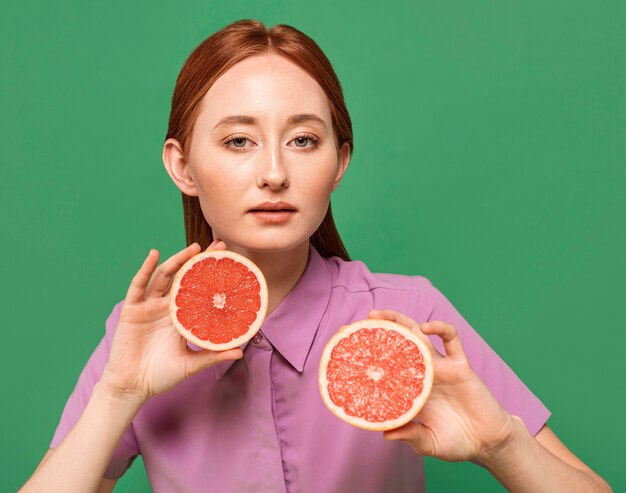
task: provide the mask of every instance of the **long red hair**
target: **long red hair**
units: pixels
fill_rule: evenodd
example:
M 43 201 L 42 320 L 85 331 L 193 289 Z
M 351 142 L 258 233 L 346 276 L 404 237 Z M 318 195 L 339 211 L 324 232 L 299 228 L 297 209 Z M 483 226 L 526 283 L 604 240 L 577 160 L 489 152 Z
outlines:
M 353 137 L 351 121 L 344 99 L 340 82 L 330 62 L 318 45 L 309 37 L 297 29 L 284 24 L 276 25 L 269 29 L 258 20 L 239 20 L 216 32 L 202 42 L 187 58 L 178 76 L 172 97 L 168 129 L 165 139 L 173 138 L 180 142 L 185 158 L 188 153 L 193 126 L 197 116 L 201 99 L 220 76 L 237 63 L 249 57 L 270 52 L 280 54 L 298 65 L 315 79 L 322 88 L 328 98 L 334 134 L 338 150 L 347 142 L 350 147 L 350 155 L 353 151 Z M 213 240 L 211 229 L 203 216 L 198 198 L 182 193 L 186 240 L 188 245 L 197 242 L 205 249 Z M 330 206 L 321 224 L 309 240 L 323 257 L 337 256 L 349 261 L 349 256 L 336 228 Z

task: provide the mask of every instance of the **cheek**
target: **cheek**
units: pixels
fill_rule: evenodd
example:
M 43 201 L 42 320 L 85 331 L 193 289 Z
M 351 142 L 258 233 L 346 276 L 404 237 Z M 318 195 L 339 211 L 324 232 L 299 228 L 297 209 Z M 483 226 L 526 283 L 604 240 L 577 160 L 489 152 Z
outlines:
M 327 178 L 323 176 L 323 173 L 319 173 L 311 174 L 307 173 L 298 177 L 298 186 L 294 186 L 294 192 L 298 192 L 299 195 L 313 206 L 319 202 L 326 200 L 329 196 L 331 191 L 331 184 Z
M 326 213 L 330 200 L 332 189 L 332 182 L 328 180 L 323 181 L 318 179 L 319 180 L 312 180 L 307 183 L 307 187 L 306 202 L 308 202 L 308 212 L 311 217 L 315 217 L 318 221 L 322 219 Z
M 309 190 L 309 196 L 321 200 L 329 200 L 332 190 L 332 182 L 325 181 L 323 182 L 314 183 L 308 182 L 310 183 Z
M 220 203 L 230 198 L 232 200 L 233 196 L 237 195 L 237 185 L 239 181 L 235 175 L 227 173 L 227 168 L 223 168 L 215 165 L 209 166 L 205 165 L 204 167 L 194 173 L 194 183 L 201 202 Z
M 302 183 L 304 183 L 309 191 L 311 196 L 320 196 L 329 195 L 333 190 L 338 167 L 339 166 L 333 153 L 321 162 L 313 163 L 302 176 Z
M 207 174 L 206 176 L 200 175 L 196 183 L 196 190 L 204 218 L 208 223 L 214 227 L 225 220 L 229 222 L 227 211 L 232 210 L 233 201 L 239 194 L 231 189 L 230 183 L 225 180 L 217 178 L 220 174 Z

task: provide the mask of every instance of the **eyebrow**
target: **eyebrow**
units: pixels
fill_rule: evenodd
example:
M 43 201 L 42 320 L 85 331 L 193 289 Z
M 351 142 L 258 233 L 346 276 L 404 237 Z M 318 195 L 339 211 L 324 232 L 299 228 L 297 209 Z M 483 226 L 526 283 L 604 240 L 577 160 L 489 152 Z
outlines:
M 318 116 L 314 114 L 300 114 L 292 116 L 288 120 L 288 124 L 305 123 L 317 123 L 326 128 L 326 123 L 323 119 Z
M 213 130 L 217 129 L 218 127 L 233 124 L 255 125 L 259 122 L 253 117 L 245 115 L 233 115 L 222 118 L 215 126 Z M 315 123 L 319 124 L 326 129 L 327 125 L 323 119 L 314 114 L 299 114 L 291 116 L 288 120 L 288 124 L 311 123 Z

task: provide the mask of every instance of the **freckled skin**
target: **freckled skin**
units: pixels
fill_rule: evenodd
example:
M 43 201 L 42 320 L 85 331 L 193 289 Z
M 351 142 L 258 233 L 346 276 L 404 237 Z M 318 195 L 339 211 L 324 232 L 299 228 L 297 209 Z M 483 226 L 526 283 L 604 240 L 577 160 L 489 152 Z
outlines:
M 349 146 L 345 145 L 341 154 L 336 147 L 327 97 L 315 80 L 295 64 L 278 55 L 258 55 L 238 63 L 219 78 L 203 98 L 193 130 L 187 170 L 190 184 L 185 193 L 198 196 L 204 216 L 217 236 L 225 241 L 230 250 L 242 253 L 260 251 L 287 251 L 306 242 L 322 221 L 327 211 L 331 193 L 339 183 L 349 159 Z M 287 223 L 269 224 L 258 220 L 248 213 L 251 208 L 266 201 L 285 201 L 297 208 L 297 213 Z M 257 119 L 254 125 L 238 123 L 215 127 L 223 118 L 232 115 L 246 115 Z M 315 114 L 325 122 L 325 126 L 312 122 L 288 124 L 289 117 L 301 114 Z

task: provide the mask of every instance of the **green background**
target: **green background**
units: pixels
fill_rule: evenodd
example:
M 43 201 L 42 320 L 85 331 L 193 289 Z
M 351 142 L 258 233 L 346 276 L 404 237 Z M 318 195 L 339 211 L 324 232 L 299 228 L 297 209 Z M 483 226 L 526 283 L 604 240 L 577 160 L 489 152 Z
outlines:
M 314 38 L 328 54 L 343 84 L 355 131 L 355 150 L 350 169 L 332 201 L 338 225 L 352 257 L 364 260 L 372 270 L 427 275 L 553 412 L 549 425 L 578 456 L 608 480 L 617 492 L 626 488 L 623 471 L 624 343 L 626 164 L 626 3 L 617 1 L 389 1 L 373 6 L 358 1 L 266 2 L 183 1 L 179 2 L 50 2 L 40 1 L 4 2 L 0 22 L 0 68 L 2 263 L 2 431 L 0 491 L 14 491 L 25 481 L 43 455 L 80 370 L 103 333 L 105 319 L 151 246 L 168 255 L 183 247 L 180 195 L 163 170 L 161 155 L 173 86 L 181 65 L 193 48 L 209 34 L 240 17 L 294 25 Z M 486 472 L 472 465 L 427 460 L 428 491 L 504 491 Z M 115 491 L 150 491 L 141 460 L 137 460 Z

